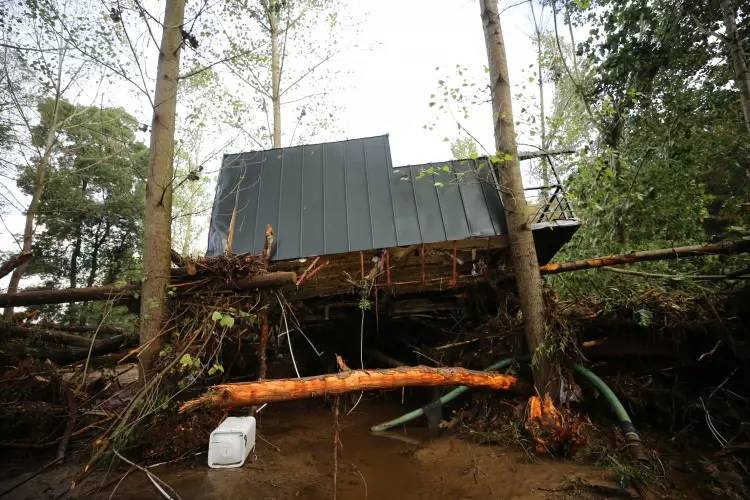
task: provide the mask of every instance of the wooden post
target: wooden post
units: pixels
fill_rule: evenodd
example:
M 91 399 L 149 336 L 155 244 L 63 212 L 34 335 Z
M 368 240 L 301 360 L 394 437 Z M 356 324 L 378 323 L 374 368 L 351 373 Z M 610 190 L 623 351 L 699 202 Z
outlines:
M 524 323 L 527 345 L 533 360 L 532 367 L 535 385 L 542 395 L 549 393 L 555 400 L 559 400 L 559 369 L 541 352 L 546 338 L 542 285 L 532 231 L 527 224 L 525 199 L 515 134 L 511 101 L 511 93 L 504 42 L 497 7 L 497 0 L 479 0 L 487 51 L 496 149 L 499 162 L 495 162 L 500 182 L 499 190 L 504 205 L 508 230 L 509 244 Z
M 269 332 L 268 311 L 267 307 L 262 308 L 258 314 L 259 326 L 259 340 L 257 356 L 258 356 L 258 379 L 261 380 L 266 378 L 267 374 L 267 348 Z

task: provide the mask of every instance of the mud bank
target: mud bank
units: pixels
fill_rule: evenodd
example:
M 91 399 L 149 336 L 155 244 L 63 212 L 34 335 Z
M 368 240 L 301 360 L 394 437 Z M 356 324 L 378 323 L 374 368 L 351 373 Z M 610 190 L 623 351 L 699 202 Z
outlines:
M 483 446 L 461 439 L 454 434 L 431 435 L 423 423 L 385 435 L 371 434 L 370 425 L 400 415 L 404 407 L 375 396 L 363 400 L 353 413 L 340 419 L 342 449 L 339 454 L 338 499 L 370 499 L 545 498 L 573 493 L 580 482 L 615 489 L 610 472 L 600 467 L 557 460 L 537 459 L 533 462 L 516 447 Z M 333 466 L 332 415 L 330 406 L 318 400 L 274 405 L 265 409 L 259 419 L 257 446 L 245 465 L 240 469 L 217 470 L 207 468 L 205 453 L 179 463 L 157 467 L 151 470 L 174 488 L 184 500 L 246 498 L 261 499 L 284 498 L 332 499 Z M 81 466 L 67 465 L 38 476 L 6 497 L 20 499 L 55 498 Z M 127 499 L 159 498 L 158 493 L 142 473 L 134 471 L 121 482 L 112 498 Z M 95 486 L 118 480 L 128 470 L 118 467 L 107 472 L 103 470 L 81 486 L 80 492 L 91 492 Z M 115 485 L 111 484 L 88 498 L 109 498 Z M 24 477 L 17 468 L 4 469 L 16 477 L 12 480 L 3 478 L 2 486 Z

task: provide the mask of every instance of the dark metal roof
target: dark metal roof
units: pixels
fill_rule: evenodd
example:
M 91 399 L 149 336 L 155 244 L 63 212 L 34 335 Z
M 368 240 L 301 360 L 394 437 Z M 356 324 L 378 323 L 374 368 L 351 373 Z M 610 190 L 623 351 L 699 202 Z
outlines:
M 500 235 L 506 233 L 504 214 L 497 191 L 485 178 L 490 174 L 487 159 L 453 161 L 393 168 L 387 135 L 352 140 L 236 154 L 225 155 L 218 181 L 209 233 L 208 255 L 216 255 L 224 251 L 233 210 L 237 207 L 233 253 L 259 252 L 263 249 L 265 225 L 271 223 L 278 243 L 274 260 L 281 260 L 354 251 Z

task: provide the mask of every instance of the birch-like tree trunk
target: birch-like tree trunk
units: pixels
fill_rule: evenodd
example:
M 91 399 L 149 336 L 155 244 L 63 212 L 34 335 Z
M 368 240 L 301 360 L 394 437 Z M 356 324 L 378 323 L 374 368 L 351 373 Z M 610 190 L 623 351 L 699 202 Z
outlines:
M 281 59 L 279 39 L 280 35 L 279 20 L 279 16 L 277 6 L 277 2 L 270 2 L 268 9 L 268 18 L 271 41 L 271 66 L 272 88 L 273 122 L 273 148 L 282 148 L 281 121 Z
M 740 93 L 740 100 L 745 120 L 747 130 L 750 132 L 750 73 L 748 70 L 746 56 L 742 45 L 742 41 L 739 37 L 736 22 L 736 9 L 731 0 L 722 0 L 721 5 L 725 20 L 725 26 L 726 32 L 725 36 L 727 45 L 735 72 L 736 81 L 736 85 Z
M 56 140 L 61 96 L 58 91 L 55 98 L 53 116 L 46 136 L 44 149 L 36 167 L 36 173 L 34 181 L 34 190 L 26 213 L 22 246 L 22 253 L 31 253 L 36 215 L 44 192 L 46 177 L 50 159 Z M 18 291 L 18 287 L 28 265 L 28 260 L 14 270 L 9 281 L 7 292 L 14 293 Z M 11 321 L 13 317 L 13 306 L 4 309 L 4 321 Z M 59 74 L 61 73 L 62 62 L 60 62 Z M 60 80 L 58 76 L 58 89 L 60 88 Z
M 535 33 L 535 40 L 537 47 L 537 74 L 538 84 L 539 106 L 540 146 L 542 151 L 548 151 L 548 144 L 546 130 L 545 99 L 543 80 L 543 61 L 542 38 L 543 33 L 541 25 L 543 21 L 542 17 L 543 11 L 539 14 L 541 18 L 537 19 L 536 12 L 532 1 L 530 5 L 534 23 Z M 546 203 L 549 190 L 546 188 L 550 185 L 549 164 L 549 158 L 543 155 L 540 159 L 541 180 L 543 188 L 542 191 L 542 203 Z
M 142 379 L 149 371 L 164 342 L 160 332 L 166 315 L 166 291 L 170 278 L 172 188 L 177 87 L 182 39 L 181 32 L 184 18 L 185 0 L 166 0 L 161 43 L 157 71 L 151 132 L 149 165 L 147 183 L 144 228 L 144 277 L 141 288 L 140 344 L 144 347 L 139 356 Z
M 532 358 L 532 367 L 535 385 L 541 394 L 549 394 L 559 400 L 559 370 L 543 352 L 546 337 L 544 301 L 542 291 L 542 282 L 532 232 L 527 222 L 522 178 L 517 149 L 511 101 L 511 93 L 504 42 L 496 0 L 480 0 L 480 8 L 487 50 L 496 148 L 500 161 L 497 166 L 501 195 L 505 210 L 511 255 L 524 323 L 526 339 Z

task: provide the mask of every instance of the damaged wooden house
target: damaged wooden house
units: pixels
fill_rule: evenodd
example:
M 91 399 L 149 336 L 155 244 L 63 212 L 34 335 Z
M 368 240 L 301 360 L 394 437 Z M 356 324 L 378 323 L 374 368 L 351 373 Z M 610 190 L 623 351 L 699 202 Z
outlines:
M 317 144 L 225 155 L 218 181 L 209 231 L 208 255 L 255 253 L 268 252 L 272 271 L 294 271 L 298 277 L 296 290 L 286 292 L 287 298 L 303 307 L 305 322 L 328 320 L 357 307 L 363 291 L 380 291 L 379 313 L 394 317 L 423 312 L 461 308 L 471 296 L 466 290 L 481 290 L 511 272 L 504 208 L 498 193 L 498 183 L 487 157 L 396 167 L 392 164 L 388 135 Z M 529 205 L 529 223 L 532 227 L 540 265 L 548 262 L 580 226 L 559 184 L 532 189 L 547 194 L 541 203 Z

